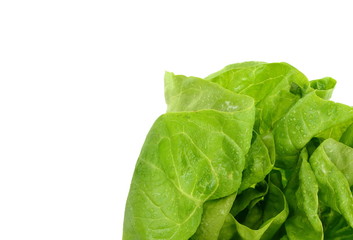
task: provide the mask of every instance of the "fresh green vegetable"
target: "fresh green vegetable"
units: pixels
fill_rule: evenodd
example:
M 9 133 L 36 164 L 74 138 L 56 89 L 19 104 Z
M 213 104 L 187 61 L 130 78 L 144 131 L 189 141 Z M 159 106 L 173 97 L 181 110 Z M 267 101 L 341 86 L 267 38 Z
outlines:
M 125 210 L 123 240 L 232 240 L 236 239 L 247 240 L 324 240 L 353 239 L 353 111 L 353 107 L 329 101 L 337 81 L 329 77 L 310 81 L 298 70 L 286 63 L 245 62 L 231 65 L 205 78 L 189 77 L 165 72 L 165 95 L 168 112 L 157 119 L 147 136 L 136 165 Z

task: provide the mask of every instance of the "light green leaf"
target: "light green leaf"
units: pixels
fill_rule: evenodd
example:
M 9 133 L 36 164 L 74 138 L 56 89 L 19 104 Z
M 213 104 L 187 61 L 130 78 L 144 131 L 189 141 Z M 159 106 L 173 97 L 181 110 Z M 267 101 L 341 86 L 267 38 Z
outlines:
M 235 120 L 245 123 L 232 125 L 232 122 L 224 122 L 223 124 L 229 123 L 233 126 L 223 126 L 226 128 L 232 128 L 234 133 L 238 132 L 247 136 L 251 135 L 253 130 L 253 125 L 255 120 L 254 116 L 255 112 L 254 103 L 253 99 L 245 95 L 236 94 L 221 87 L 216 84 L 211 83 L 195 77 L 187 77 L 180 75 L 175 75 L 169 72 L 165 72 L 165 96 L 168 107 L 168 112 L 173 112 L 196 111 L 206 109 L 212 109 L 225 112 L 234 112 L 233 117 Z M 249 149 L 248 141 L 239 141 L 238 143 L 243 149 L 246 154 Z M 233 136 L 231 137 L 240 138 L 237 136 Z
M 249 61 L 247 62 L 237 63 L 228 65 L 222 69 L 218 71 L 207 76 L 205 79 L 208 80 L 216 81 L 215 79 L 219 79 L 218 81 L 225 80 L 230 78 L 234 78 L 233 76 L 234 72 L 240 71 L 254 67 L 266 64 L 269 64 L 265 62 L 253 61 Z
M 305 239 L 316 240 L 323 240 L 323 228 L 318 213 L 319 204 L 318 195 L 318 184 L 314 174 L 308 161 L 308 153 L 305 148 L 301 153 L 299 161 L 296 169 L 286 188 L 285 193 L 291 212 L 290 216 L 285 224 L 288 239 L 293 240 L 301 240 Z
M 286 63 L 258 63 L 256 62 L 252 64 L 245 64 L 240 67 L 231 67 L 235 65 L 228 66 L 224 69 L 207 77 L 206 80 L 219 84 L 219 85 L 236 93 L 247 95 L 254 98 L 257 110 L 256 115 L 257 115 L 255 128 L 260 134 L 265 133 L 272 129 L 273 125 L 287 112 L 289 108 L 303 96 L 309 88 L 309 82 L 305 76 L 295 68 Z
M 324 78 L 310 81 L 310 87 L 311 87 L 316 90 L 316 94 L 320 97 L 324 99 L 329 100 L 331 97 L 334 89 L 336 85 L 336 80 L 330 77 L 326 77 Z
M 222 112 L 211 110 L 206 110 L 194 112 L 169 113 L 162 116 L 155 122 L 147 137 L 136 166 L 130 189 L 125 212 L 124 231 L 124 240 L 160 239 L 181 240 L 190 238 L 196 231 L 200 223 L 203 204 L 208 200 L 222 198 L 237 192 L 241 182 L 242 173 L 245 163 L 245 155 L 250 147 L 252 127 L 254 122 L 254 109 L 247 109 L 253 113 L 253 117 L 249 119 L 249 113 L 245 111 L 235 112 Z
M 273 168 L 275 161 L 276 154 L 275 149 L 274 139 L 272 134 L 268 134 L 260 135 L 255 134 L 256 138 L 251 146 L 251 147 L 247 156 L 246 162 L 246 166 L 243 173 L 243 177 L 241 185 L 239 192 L 241 192 L 246 189 L 255 184 L 262 181 L 265 177 Z
M 196 232 L 190 239 L 193 240 L 218 240 L 220 232 L 225 222 L 225 220 L 232 206 L 236 196 L 236 194 L 233 194 L 224 198 L 208 201 L 204 204 L 203 209 L 203 213 L 202 217 L 201 222 Z
M 235 221 L 233 215 L 229 213 L 226 218 L 223 226 L 220 232 L 220 236 L 219 234 L 218 240 L 232 240 L 236 233 L 236 228 Z
M 343 143 L 351 147 L 353 147 L 353 124 L 351 124 L 343 134 L 340 140 Z
M 326 151 L 329 151 L 333 148 L 327 146 L 331 145 L 333 140 L 329 139 L 322 143 L 313 154 L 310 158 L 309 161 L 318 183 L 319 189 L 319 198 L 323 203 L 339 213 L 344 217 L 351 227 L 353 227 L 353 197 L 350 188 L 350 186 L 345 176 L 330 159 L 331 154 Z
M 272 240 L 282 225 L 285 221 L 288 215 L 289 210 L 284 195 L 280 189 L 269 181 L 269 192 L 266 196 L 264 205 L 263 209 L 259 203 L 254 207 L 254 211 L 250 210 L 247 217 L 244 222 L 240 222 L 237 220 L 235 220 L 237 230 L 237 234 L 240 239 L 245 240 Z M 247 219 L 250 217 L 252 219 Z
M 353 186 L 353 148 L 332 139 L 327 139 L 327 140 L 323 142 L 322 147 L 326 155 L 330 160 L 336 166 L 338 170 L 340 170 L 346 178 L 350 186 Z
M 253 107 L 254 103 L 253 99 L 245 95 L 236 94 L 215 84 L 196 77 L 188 77 L 181 75 L 176 75 L 170 72 L 166 72 L 164 77 L 165 85 L 165 97 L 168 108 L 167 112 L 195 111 L 205 109 L 212 109 L 229 112 L 246 110 Z
M 261 183 L 256 184 L 255 188 L 249 188 L 245 190 L 240 194 L 238 196 L 235 201 L 231 210 L 231 215 L 236 216 L 247 208 L 251 208 L 255 206 L 258 202 L 264 199 L 264 197 L 268 192 L 268 185 L 266 181 L 259 182 Z
M 345 130 L 353 121 L 353 108 L 345 105 L 325 100 L 317 96 L 315 92 L 311 92 L 297 102 L 285 115 L 282 119 L 277 122 L 274 128 L 274 136 L 276 147 L 277 157 L 275 166 L 285 168 L 290 168 L 295 166 L 301 150 L 313 137 L 330 138 L 339 139 Z
M 297 69 L 286 63 L 245 62 L 229 65 L 204 79 L 165 72 L 165 96 L 168 112 L 157 119 L 146 138 L 136 165 L 125 209 L 123 240 L 280 240 L 332 240 L 353 239 L 353 122 L 353 107 L 329 101 L 337 81 L 329 77 L 310 81 Z

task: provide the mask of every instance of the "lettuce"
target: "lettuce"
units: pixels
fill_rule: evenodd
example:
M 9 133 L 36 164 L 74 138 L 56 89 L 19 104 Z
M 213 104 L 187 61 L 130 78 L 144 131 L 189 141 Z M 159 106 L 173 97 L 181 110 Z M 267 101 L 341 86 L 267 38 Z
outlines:
M 353 121 L 353 107 L 330 101 L 336 81 L 328 77 L 310 81 L 297 69 L 286 63 L 245 62 L 227 66 L 223 69 L 204 78 L 176 75 L 170 72 L 165 72 L 165 97 L 168 111 L 158 118 L 147 135 L 135 168 L 126 205 L 123 234 L 123 240 L 231 240 L 235 239 L 250 240 L 288 239 L 292 240 L 353 239 L 353 233 Z

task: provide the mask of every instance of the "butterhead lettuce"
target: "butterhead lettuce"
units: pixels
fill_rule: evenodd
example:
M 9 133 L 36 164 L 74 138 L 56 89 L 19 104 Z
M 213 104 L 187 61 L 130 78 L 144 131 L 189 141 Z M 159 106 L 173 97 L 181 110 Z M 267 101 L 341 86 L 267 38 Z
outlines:
M 165 97 L 168 111 L 158 118 L 149 131 L 136 164 L 126 204 L 123 231 L 123 240 L 275 240 L 294 240 L 353 239 L 353 129 L 353 107 L 330 101 L 336 82 L 330 77 L 309 81 L 305 75 L 287 63 L 244 62 L 227 66 L 223 69 L 204 78 L 192 77 L 165 72 Z

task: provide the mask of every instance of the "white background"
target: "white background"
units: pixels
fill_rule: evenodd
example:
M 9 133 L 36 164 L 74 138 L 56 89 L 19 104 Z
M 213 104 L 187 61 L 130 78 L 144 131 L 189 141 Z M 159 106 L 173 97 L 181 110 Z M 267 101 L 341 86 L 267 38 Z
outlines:
M 351 94 L 353 87 L 353 16 L 350 1 L 170 1 L 108 1 L 72 0 L 50 1 L 27 1 L 5 0 L 0 2 L 0 239 L 72 240 L 85 239 L 109 240 L 121 239 L 124 207 L 135 163 L 147 132 L 156 118 L 165 111 L 163 95 L 163 77 L 165 69 L 180 74 L 203 77 L 231 63 L 253 60 L 273 62 L 284 61 L 296 67 L 312 79 L 330 76 L 339 81 L 333 99 L 353 106 Z

